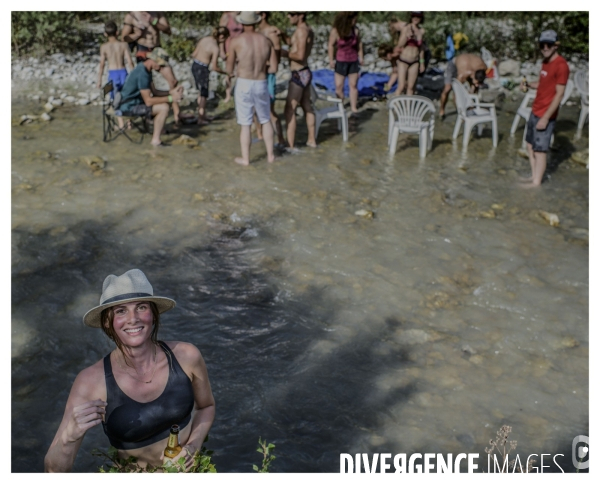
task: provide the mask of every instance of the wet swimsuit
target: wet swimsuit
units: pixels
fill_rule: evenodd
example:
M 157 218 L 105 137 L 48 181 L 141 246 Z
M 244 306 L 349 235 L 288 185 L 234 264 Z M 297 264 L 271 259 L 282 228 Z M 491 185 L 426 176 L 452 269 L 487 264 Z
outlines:
M 114 97 L 114 92 L 120 92 L 125 82 L 127 75 L 127 70 L 123 68 L 124 69 L 108 70 L 108 81 L 113 81 L 113 91 L 111 91 L 111 97 L 110 95 L 111 101 Z
M 303 88 L 307 87 L 310 83 L 312 79 L 312 73 L 307 65 L 306 67 L 299 70 L 292 71 L 291 82 L 293 82 L 299 86 Z
M 414 38 L 411 38 L 407 40 L 405 47 L 411 46 L 416 47 L 421 47 L 422 44 L 422 40 L 418 40 Z M 399 61 L 404 63 L 409 67 L 413 65 L 414 64 L 419 62 L 419 59 L 416 60 L 411 62 L 405 60 L 400 57 L 399 56 Z
M 144 447 L 169 437 L 172 424 L 178 424 L 180 428 L 184 428 L 190 421 L 192 410 L 194 406 L 194 396 L 191 381 L 179 364 L 172 351 L 165 343 L 158 341 L 159 345 L 165 352 L 169 361 L 169 374 L 167 384 L 162 394 L 154 400 L 146 403 L 137 402 L 126 395 L 119 387 L 114 377 L 110 360 L 110 354 L 104 358 L 104 368 L 107 393 L 107 402 L 105 420 L 103 424 L 104 431 L 113 447 L 126 450 Z
M 208 65 L 195 59 L 194 58 L 192 66 L 192 73 L 196 84 L 196 88 L 200 91 L 200 96 L 203 97 L 208 98 L 209 92 L 209 70 Z
M 398 59 L 399 61 L 404 63 L 409 67 L 413 65 L 414 64 L 419 62 L 419 59 L 416 60 L 411 62 L 405 60 L 400 57 Z

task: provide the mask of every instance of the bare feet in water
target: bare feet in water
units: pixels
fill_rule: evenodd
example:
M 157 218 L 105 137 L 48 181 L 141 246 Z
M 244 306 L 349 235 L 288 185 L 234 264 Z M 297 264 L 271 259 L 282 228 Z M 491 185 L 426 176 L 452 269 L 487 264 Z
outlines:
M 237 163 L 244 166 L 248 166 L 250 164 L 249 160 L 244 160 L 244 159 L 240 157 L 237 157 L 233 160 Z
M 313 148 L 317 148 L 317 146 L 316 142 L 308 142 L 307 141 L 306 146 Z

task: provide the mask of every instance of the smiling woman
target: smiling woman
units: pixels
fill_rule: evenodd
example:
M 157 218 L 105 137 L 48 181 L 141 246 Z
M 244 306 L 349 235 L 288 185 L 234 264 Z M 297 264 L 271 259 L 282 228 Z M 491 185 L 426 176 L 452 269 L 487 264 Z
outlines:
M 198 349 L 192 344 L 175 341 L 161 342 L 157 338 L 160 321 L 160 314 L 173 308 L 176 302 L 166 297 L 154 296 L 152 287 L 143 272 L 137 269 L 133 269 L 120 276 L 110 275 L 105 279 L 99 305 L 86 313 L 83 319 L 86 325 L 102 329 L 117 347 L 103 359 L 79 373 L 71 389 L 62 421 L 45 459 L 45 469 L 49 472 L 67 472 L 71 470 L 79 448 L 87 430 L 101 423 L 112 446 L 118 449 L 120 458 L 136 457 L 139 465 L 161 466 L 164 460 L 163 452 L 167 443 L 171 426 L 177 424 L 181 430 L 179 434 L 182 452 L 171 460 L 185 457 L 185 466 L 191 466 L 195 452 L 200 449 L 214 419 L 215 405 L 204 361 Z

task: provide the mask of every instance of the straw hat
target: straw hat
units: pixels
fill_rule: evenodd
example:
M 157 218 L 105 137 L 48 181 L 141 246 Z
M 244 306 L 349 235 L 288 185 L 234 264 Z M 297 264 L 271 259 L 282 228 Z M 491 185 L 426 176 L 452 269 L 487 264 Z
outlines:
M 152 287 L 145 275 L 140 269 L 133 269 L 128 271 L 120 276 L 110 275 L 105 278 L 103 285 L 102 294 L 100 298 L 99 305 L 88 311 L 83 318 L 83 322 L 90 327 L 101 327 L 100 313 L 106 308 L 125 303 L 135 301 L 151 301 L 156 303 L 159 313 L 165 312 L 175 307 L 176 304 L 174 300 L 164 297 L 154 296 Z
M 236 21 L 243 25 L 254 25 L 258 23 L 262 20 L 262 17 L 255 12 L 251 11 L 241 11 L 240 14 L 236 16 Z

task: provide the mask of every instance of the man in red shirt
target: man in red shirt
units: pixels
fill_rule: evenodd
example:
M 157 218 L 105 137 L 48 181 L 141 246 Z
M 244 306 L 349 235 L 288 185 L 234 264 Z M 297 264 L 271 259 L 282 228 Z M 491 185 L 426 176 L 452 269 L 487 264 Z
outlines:
M 532 107 L 532 111 L 526 127 L 527 131 L 526 137 L 527 147 L 533 176 L 524 180 L 523 187 L 535 187 L 540 186 L 546 168 L 547 154 L 555 124 L 559 106 L 564 94 L 569 75 L 569 68 L 565 59 L 557 53 L 559 44 L 555 30 L 546 30 L 540 35 L 539 44 L 543 58 L 539 81 L 528 84 L 525 80 L 524 85 L 538 90 Z

